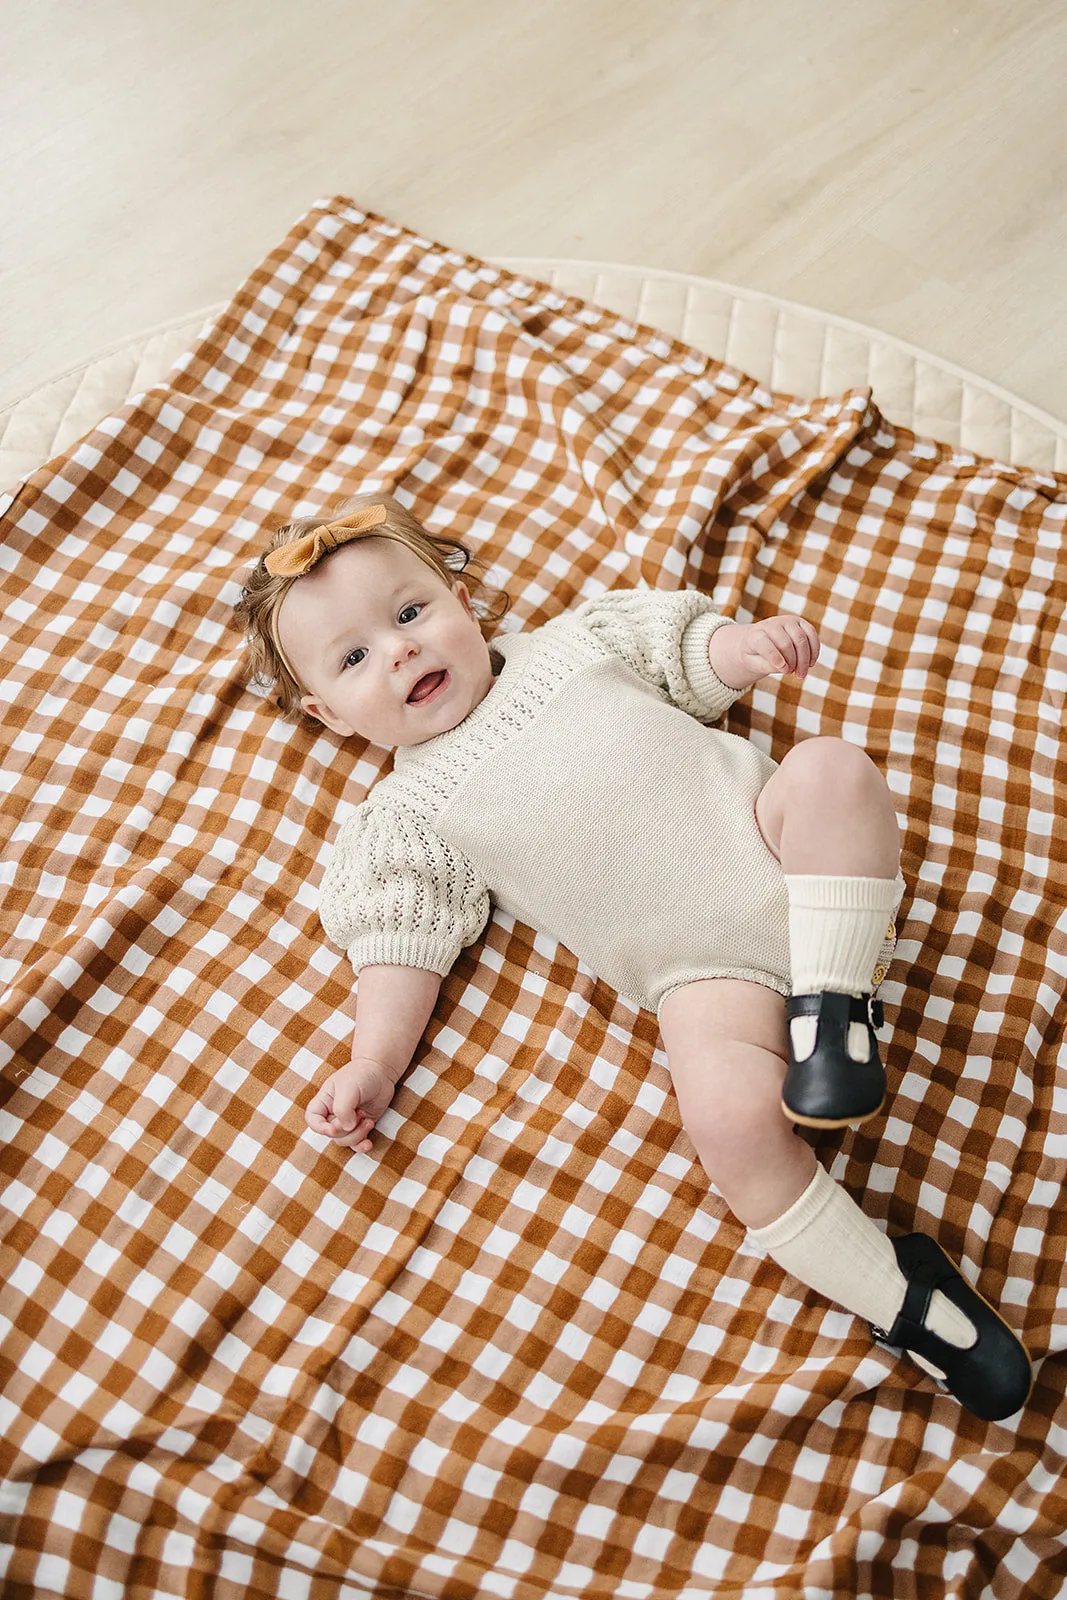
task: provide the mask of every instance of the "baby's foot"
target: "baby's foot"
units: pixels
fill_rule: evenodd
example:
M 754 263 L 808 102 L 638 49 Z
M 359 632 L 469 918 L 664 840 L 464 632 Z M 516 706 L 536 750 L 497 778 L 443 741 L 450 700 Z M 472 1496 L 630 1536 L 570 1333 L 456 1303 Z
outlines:
M 885 1072 L 879 1057 L 874 1028 L 882 1024 L 882 1007 L 869 996 L 825 992 L 818 994 L 794 995 L 787 1000 L 790 1042 L 790 1062 L 783 1088 L 782 1109 L 795 1123 L 816 1128 L 834 1128 L 867 1121 L 878 1113 L 885 1099 Z
M 1016 1413 L 1027 1401 L 1033 1380 L 1029 1356 L 1014 1332 L 963 1276 L 936 1242 L 920 1232 L 892 1239 L 898 1262 L 908 1284 L 901 1309 L 889 1331 L 872 1327 L 874 1338 L 906 1353 L 947 1388 L 960 1404 L 985 1421 L 1000 1420 Z

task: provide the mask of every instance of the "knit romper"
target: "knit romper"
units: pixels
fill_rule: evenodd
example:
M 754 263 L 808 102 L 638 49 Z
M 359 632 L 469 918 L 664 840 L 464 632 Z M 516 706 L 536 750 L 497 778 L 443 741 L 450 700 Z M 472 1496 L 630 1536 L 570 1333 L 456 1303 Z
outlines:
M 707 664 L 708 640 L 727 620 L 698 590 L 661 591 L 642 588 L 610 591 L 535 629 L 496 637 L 490 647 L 502 664 L 490 692 L 455 729 L 395 753 L 394 768 L 342 824 L 322 882 L 319 916 L 329 937 L 348 952 L 356 973 L 366 964 L 410 965 L 445 974 L 482 932 L 494 904 L 563 945 L 632 1003 L 656 1012 L 672 990 L 702 978 L 746 979 L 790 994 L 788 905 L 781 867 L 762 839 L 754 817 L 755 800 L 777 764 L 750 741 L 711 727 L 738 697 Z M 893 950 L 888 938 L 879 960 L 879 982 Z

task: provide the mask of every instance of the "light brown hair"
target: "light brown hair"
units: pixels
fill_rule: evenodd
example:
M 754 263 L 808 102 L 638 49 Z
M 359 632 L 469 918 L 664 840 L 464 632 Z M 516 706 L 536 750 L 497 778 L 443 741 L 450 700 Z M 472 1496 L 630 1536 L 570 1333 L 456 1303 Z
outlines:
M 430 533 L 394 498 L 380 493 L 359 494 L 317 515 L 292 520 L 274 530 L 270 544 L 254 568 L 233 613 L 245 634 L 252 682 L 272 692 L 275 703 L 284 714 L 293 715 L 306 726 L 318 728 L 321 724 L 299 704 L 303 691 L 277 640 L 277 619 L 283 599 L 298 576 L 273 575 L 266 569 L 265 558 L 273 551 L 339 518 L 369 506 L 383 505 L 387 512 L 386 520 L 356 538 L 387 537 L 407 546 L 454 591 L 460 573 L 464 578 L 483 637 L 488 644 L 498 623 L 512 605 L 509 595 L 496 590 L 496 603 L 491 609 L 482 597 L 483 581 L 476 569 L 484 566 L 463 543 Z M 468 578 L 468 566 L 475 569 Z

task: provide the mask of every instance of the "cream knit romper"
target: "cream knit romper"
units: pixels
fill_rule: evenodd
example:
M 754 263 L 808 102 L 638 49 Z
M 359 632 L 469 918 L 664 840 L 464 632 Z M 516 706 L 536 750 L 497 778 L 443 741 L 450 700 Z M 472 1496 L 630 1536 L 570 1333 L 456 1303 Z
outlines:
M 756 828 L 753 805 L 777 764 L 751 742 L 712 727 L 737 697 L 707 664 L 707 644 L 715 629 L 729 622 L 702 592 L 637 589 L 609 591 L 533 630 L 500 636 L 490 646 L 503 663 L 490 693 L 454 730 L 395 753 L 394 768 L 343 823 L 321 884 L 320 916 L 328 936 L 347 951 L 357 973 L 366 964 L 406 964 L 447 974 L 460 952 L 480 936 L 494 904 L 562 944 L 631 1002 L 656 1012 L 672 989 L 705 977 L 750 979 L 788 996 L 790 989 L 788 905 L 782 870 Z M 893 946 L 886 943 L 879 964 L 887 966 Z

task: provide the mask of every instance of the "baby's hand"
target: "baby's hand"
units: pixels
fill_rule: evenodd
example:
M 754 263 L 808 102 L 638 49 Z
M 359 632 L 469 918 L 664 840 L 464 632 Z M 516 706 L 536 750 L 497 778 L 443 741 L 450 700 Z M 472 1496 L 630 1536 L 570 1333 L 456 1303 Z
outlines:
M 718 677 L 729 687 L 739 690 L 747 689 L 766 675 L 791 673 L 802 679 L 818 658 L 820 646 L 817 633 L 811 624 L 792 614 L 783 614 L 757 622 L 717 628 L 710 638 L 708 651 L 709 662 Z
M 368 1135 L 389 1104 L 395 1091 L 395 1082 L 383 1065 L 371 1059 L 361 1057 L 354 1059 L 330 1076 L 317 1092 L 306 1112 L 307 1125 L 315 1132 L 327 1136 L 343 1148 L 357 1149 L 364 1154 L 372 1148 Z

